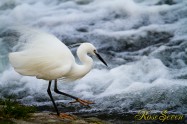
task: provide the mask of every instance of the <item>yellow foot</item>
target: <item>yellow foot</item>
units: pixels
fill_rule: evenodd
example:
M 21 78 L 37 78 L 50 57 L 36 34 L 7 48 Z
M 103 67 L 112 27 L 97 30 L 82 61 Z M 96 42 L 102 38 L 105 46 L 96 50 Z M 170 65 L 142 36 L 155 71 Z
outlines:
M 89 106 L 89 104 L 93 104 L 95 103 L 87 100 L 82 100 L 78 98 L 78 99 L 72 102 L 68 102 L 71 104 L 79 102 L 81 104 L 85 106 Z
M 60 113 L 59 117 L 63 119 L 75 120 L 76 118 L 76 117 L 69 114 L 64 113 Z

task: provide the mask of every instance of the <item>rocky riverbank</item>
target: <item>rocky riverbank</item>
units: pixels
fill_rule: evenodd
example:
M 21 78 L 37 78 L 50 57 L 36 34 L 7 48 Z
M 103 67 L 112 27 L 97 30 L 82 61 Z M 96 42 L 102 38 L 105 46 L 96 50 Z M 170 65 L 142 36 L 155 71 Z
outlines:
M 11 99 L 0 99 L 0 124 L 110 124 L 110 122 L 107 122 L 97 118 L 93 116 L 85 117 L 81 117 L 80 115 L 76 115 L 72 114 L 69 116 L 72 117 L 68 119 L 57 116 L 56 113 L 38 111 L 37 107 L 33 106 L 26 106 L 21 104 L 15 100 Z
M 0 123 L 13 124 L 110 124 L 110 122 L 107 122 L 94 117 L 83 118 L 73 115 L 71 115 L 75 118 L 73 119 L 64 119 L 59 117 L 54 114 L 52 114 L 48 112 L 43 112 L 39 113 L 32 113 L 29 118 L 23 119 L 16 119 L 11 118 L 7 119 L 3 118 L 0 118 Z

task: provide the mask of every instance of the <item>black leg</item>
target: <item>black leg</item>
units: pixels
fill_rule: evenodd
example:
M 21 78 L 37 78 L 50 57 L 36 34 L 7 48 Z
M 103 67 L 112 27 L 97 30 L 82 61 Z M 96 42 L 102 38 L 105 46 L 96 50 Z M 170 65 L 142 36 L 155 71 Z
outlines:
M 79 98 L 76 97 L 63 92 L 59 91 L 57 87 L 57 80 L 56 78 L 54 88 L 54 92 L 58 93 L 59 94 L 67 96 L 77 100 Z
M 50 86 L 51 88 L 51 81 L 50 79 L 47 91 L 49 96 L 50 96 L 50 98 L 53 104 L 58 116 L 60 115 L 60 114 L 55 103 L 51 93 Z

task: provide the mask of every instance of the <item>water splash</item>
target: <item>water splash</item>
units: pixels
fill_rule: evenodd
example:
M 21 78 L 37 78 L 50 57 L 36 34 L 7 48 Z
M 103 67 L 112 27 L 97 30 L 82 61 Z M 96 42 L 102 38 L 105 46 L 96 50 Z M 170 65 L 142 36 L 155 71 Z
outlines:
M 7 28 L 17 25 L 25 25 L 42 29 L 55 35 L 68 45 L 79 42 L 89 42 L 93 43 L 107 60 L 111 69 L 107 69 L 98 62 L 95 63 L 95 68 L 87 76 L 80 80 L 70 83 L 64 83 L 60 81 L 59 88 L 63 91 L 72 94 L 76 94 L 80 97 L 94 100 L 96 103 L 91 111 L 99 110 L 104 111 L 129 111 L 138 110 L 144 108 L 158 110 L 167 109 L 173 111 L 187 112 L 187 98 L 185 95 L 187 91 L 186 81 L 187 77 L 186 64 L 187 66 L 186 46 L 187 48 L 186 35 L 187 14 L 186 0 L 125 0 L 115 0 L 111 1 L 105 0 L 75 0 L 63 1 L 55 0 L 51 1 L 45 0 L 40 1 L 34 0 L 28 0 L 23 3 L 19 0 L 0 1 L 0 23 L 0 39 L 0 97 L 7 97 L 13 94 L 22 102 L 26 104 L 31 104 L 44 105 L 47 101 L 50 106 L 50 100 L 47 95 L 46 91 L 47 85 L 47 81 L 35 79 L 34 77 L 24 77 L 16 73 L 9 64 L 7 56 L 9 52 L 17 50 L 22 43 L 19 39 L 19 35 Z M 55 94 L 55 98 L 59 101 L 68 102 L 70 99 Z

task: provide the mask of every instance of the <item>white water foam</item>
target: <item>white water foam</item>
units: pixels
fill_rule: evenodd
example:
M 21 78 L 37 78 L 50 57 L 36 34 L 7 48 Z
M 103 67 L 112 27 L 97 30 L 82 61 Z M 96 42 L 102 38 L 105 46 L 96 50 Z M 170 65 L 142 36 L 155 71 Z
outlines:
M 95 68 L 87 75 L 83 79 L 70 83 L 64 83 L 59 80 L 59 89 L 70 94 L 75 94 L 79 97 L 87 99 L 91 99 L 95 101 L 94 109 L 105 110 L 115 110 L 124 111 L 140 109 L 144 108 L 161 110 L 174 107 L 176 111 L 181 111 L 186 112 L 186 109 L 178 110 L 182 108 L 187 108 L 185 100 L 187 88 L 186 77 L 187 73 L 186 68 L 187 63 L 186 48 L 186 27 L 187 21 L 186 15 L 187 9 L 187 0 L 173 0 L 173 4 L 164 4 L 162 0 L 98 0 L 74 0 L 64 1 L 55 0 L 51 1 L 47 0 L 25 0 L 24 2 L 20 0 L 8 0 L 0 2 L 0 23 L 0 39 L 0 80 L 1 98 L 13 94 L 24 103 L 44 103 L 50 100 L 46 93 L 47 85 L 47 81 L 35 79 L 34 77 L 24 77 L 16 73 L 9 64 L 7 58 L 8 52 L 16 50 L 21 42 L 17 41 L 11 36 L 11 32 L 5 30 L 10 27 L 17 25 L 23 25 L 40 28 L 55 35 L 67 44 L 83 41 L 88 41 L 94 44 L 103 54 L 110 66 L 109 70 L 97 62 Z M 68 101 L 68 98 L 55 95 L 55 99 Z

